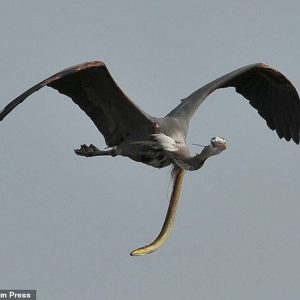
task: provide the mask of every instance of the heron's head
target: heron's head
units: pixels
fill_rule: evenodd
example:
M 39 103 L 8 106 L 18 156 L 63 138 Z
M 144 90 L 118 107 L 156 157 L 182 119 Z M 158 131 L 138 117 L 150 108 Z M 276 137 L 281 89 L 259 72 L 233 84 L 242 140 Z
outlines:
M 209 144 L 211 155 L 216 155 L 220 153 L 226 149 L 227 147 L 227 145 L 225 139 L 221 137 L 213 137 L 210 142 L 210 146 Z
M 211 140 L 209 145 L 205 146 L 203 146 L 204 148 L 200 153 L 186 160 L 185 161 L 185 166 L 179 166 L 184 169 L 193 170 L 197 170 L 201 168 L 206 160 L 210 157 L 219 154 L 227 148 L 227 145 L 225 139 L 220 137 L 213 137 Z M 187 165 L 189 166 L 187 168 L 186 165 Z

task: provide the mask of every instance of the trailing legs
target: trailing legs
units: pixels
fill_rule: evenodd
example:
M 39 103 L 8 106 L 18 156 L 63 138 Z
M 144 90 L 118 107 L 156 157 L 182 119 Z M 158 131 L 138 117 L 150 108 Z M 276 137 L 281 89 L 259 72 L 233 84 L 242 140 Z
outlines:
M 115 149 L 111 148 L 107 150 L 101 150 L 92 144 L 91 143 L 88 147 L 86 144 L 82 144 L 84 145 L 81 145 L 80 149 L 76 149 L 74 150 L 75 154 L 82 156 L 88 157 L 99 156 L 109 155 L 112 156 L 116 156 Z

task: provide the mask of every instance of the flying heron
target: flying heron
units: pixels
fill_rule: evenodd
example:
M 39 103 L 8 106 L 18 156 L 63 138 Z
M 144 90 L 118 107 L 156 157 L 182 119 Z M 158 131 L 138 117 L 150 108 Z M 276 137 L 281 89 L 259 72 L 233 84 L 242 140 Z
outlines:
M 190 120 L 201 103 L 215 90 L 221 88 L 234 87 L 238 93 L 244 96 L 266 122 L 269 128 L 276 131 L 279 137 L 288 141 L 292 140 L 299 145 L 300 115 L 300 101 L 297 91 L 290 81 L 280 72 L 263 63 L 256 63 L 239 68 L 205 85 L 187 97 L 163 118 L 153 117 L 143 111 L 126 96 L 114 81 L 104 63 L 99 61 L 94 61 L 77 65 L 63 70 L 33 86 L 8 104 L 0 113 L 0 121 L 29 96 L 43 87 L 48 86 L 69 97 L 89 116 L 103 136 L 108 147 L 104 150 L 100 150 L 92 144 L 88 146 L 84 144 L 78 149 L 74 150 L 76 154 L 87 157 L 102 156 L 115 156 L 120 155 L 156 168 L 161 168 L 172 165 L 172 175 L 174 180 L 173 189 L 166 217 L 160 233 L 153 242 L 129 253 L 133 256 L 145 255 L 155 251 L 166 241 L 172 229 L 178 203 L 185 170 L 198 170 L 209 157 L 219 154 L 227 147 L 225 139 L 220 137 L 213 137 L 200 153 L 192 156 L 186 143 L 186 139 Z

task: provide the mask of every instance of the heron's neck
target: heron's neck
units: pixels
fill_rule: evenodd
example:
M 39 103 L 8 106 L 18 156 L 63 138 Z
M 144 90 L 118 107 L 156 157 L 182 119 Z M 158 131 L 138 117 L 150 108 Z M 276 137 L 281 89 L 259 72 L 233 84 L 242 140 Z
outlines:
M 187 158 L 186 163 L 190 166 L 190 170 L 197 170 L 201 168 L 206 160 L 211 156 L 216 154 L 213 153 L 211 145 L 206 145 L 208 146 L 205 146 L 201 152 L 202 153 L 197 154 L 194 156 Z
M 174 161 L 176 166 L 174 166 L 174 170 L 176 171 L 177 168 L 179 168 L 192 171 L 193 170 L 197 170 L 201 168 L 206 160 L 210 157 L 219 154 L 224 151 L 227 147 L 225 140 L 222 138 L 214 137 L 216 138 L 211 139 L 211 143 L 209 145 L 205 146 L 201 153 L 194 156 L 190 156 L 189 152 L 185 150 L 185 153 L 181 153 L 181 155 L 177 155 L 174 157 Z M 175 172 L 171 172 L 174 174 Z
M 215 154 L 212 153 L 212 148 L 210 145 L 206 146 L 205 146 L 201 153 L 194 156 L 186 155 L 175 156 L 174 159 L 176 163 L 177 167 L 187 170 L 194 171 L 192 170 L 197 170 L 202 167 L 207 158 Z
M 173 180 L 179 169 L 183 169 L 191 171 L 197 170 L 201 168 L 206 160 L 211 156 L 219 154 L 221 151 L 215 147 L 210 146 L 212 145 L 206 145 L 200 154 L 196 154 L 195 156 L 191 156 L 183 158 L 184 157 L 177 157 L 174 159 L 176 163 L 173 166 L 172 172 L 171 172 Z
M 215 155 L 219 154 L 226 149 L 226 145 L 221 144 L 223 145 L 214 146 L 213 148 L 212 144 L 205 146 L 201 153 L 194 156 L 190 157 L 185 160 L 185 163 L 188 167 L 185 169 L 192 170 L 197 170 L 201 168 L 206 160 L 210 157 Z

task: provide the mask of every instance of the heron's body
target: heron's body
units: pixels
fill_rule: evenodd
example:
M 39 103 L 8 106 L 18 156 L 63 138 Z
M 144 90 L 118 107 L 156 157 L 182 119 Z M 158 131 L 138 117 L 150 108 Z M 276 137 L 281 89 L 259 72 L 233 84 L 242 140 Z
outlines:
M 173 223 L 183 177 L 185 170 L 196 170 L 202 167 L 204 163 L 208 158 L 221 152 L 226 149 L 226 141 L 221 138 L 213 138 L 209 145 L 205 146 L 200 154 L 191 155 L 186 140 L 190 120 L 203 101 L 214 91 L 221 88 L 234 87 L 239 94 L 243 95 L 266 121 L 269 128 L 276 131 L 280 139 L 284 138 L 288 141 L 292 140 L 298 145 L 300 141 L 300 100 L 296 89 L 288 79 L 278 71 L 262 63 L 257 63 L 240 68 L 218 78 L 205 85 L 187 97 L 163 118 L 152 117 L 143 111 L 126 96 L 114 81 L 103 62 L 95 61 L 81 64 L 64 70 L 42 81 L 26 91 L 11 102 L 0 112 L 0 121 L 6 117 L 11 111 L 33 93 L 45 86 L 49 86 L 70 97 L 91 119 L 104 137 L 108 148 L 107 150 L 100 150 L 92 145 L 88 146 L 82 145 L 80 149 L 75 150 L 76 154 L 84 156 L 121 155 L 142 163 L 158 168 L 173 165 L 173 175 L 175 175 L 175 183 L 166 220 L 158 238 L 150 245 L 132 252 L 132 255 L 142 255 L 155 251 L 168 236 Z
M 120 144 L 114 147 L 114 154 L 128 157 L 135 161 L 143 163 L 156 168 L 162 168 L 173 164 L 177 164 L 174 156 L 186 157 L 187 158 L 191 156 L 187 145 L 186 144 L 185 134 L 179 125 L 177 119 L 169 117 L 163 118 L 157 118 L 149 116 L 149 119 L 154 123 L 148 128 L 138 127 L 131 137 L 125 140 Z M 165 123 L 173 125 L 168 128 L 164 125 L 167 124 Z M 150 133 L 147 135 L 143 134 L 146 131 Z

